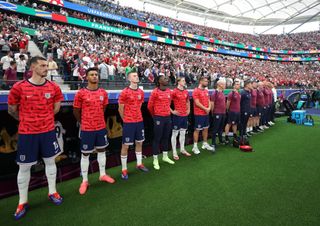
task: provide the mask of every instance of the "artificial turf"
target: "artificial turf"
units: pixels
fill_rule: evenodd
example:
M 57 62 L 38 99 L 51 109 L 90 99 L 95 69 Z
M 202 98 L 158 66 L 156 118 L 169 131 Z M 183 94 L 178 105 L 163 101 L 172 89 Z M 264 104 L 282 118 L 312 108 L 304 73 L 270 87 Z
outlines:
M 112 185 L 98 182 L 98 173 L 89 175 L 90 187 L 86 195 L 80 196 L 78 192 L 78 187 L 81 180 L 77 178 L 57 185 L 59 192 L 64 196 L 64 203 L 60 206 L 54 206 L 46 200 L 47 188 L 38 189 L 29 193 L 29 201 L 31 208 L 25 217 L 18 222 L 13 221 L 13 213 L 17 205 L 18 197 L 16 196 L 0 200 L 0 226 L 19 225 L 38 225 L 42 226 L 53 225 L 110 225 L 115 226 L 128 225 L 232 225 L 257 226 L 286 225 L 291 226 L 320 225 L 320 121 L 317 117 L 315 127 L 300 126 L 286 123 L 285 118 L 277 119 L 276 125 L 264 133 L 256 135 L 249 140 L 256 151 L 252 153 L 245 153 L 230 147 L 218 147 L 216 155 L 203 150 L 199 156 L 183 157 L 173 165 L 164 164 L 160 159 L 161 170 L 157 171 L 152 168 L 152 158 L 145 159 L 145 165 L 151 169 L 149 173 L 137 172 L 134 162 L 129 164 L 129 181 L 120 180 L 120 167 L 109 169 L 108 173 L 116 178 L 117 182 Z

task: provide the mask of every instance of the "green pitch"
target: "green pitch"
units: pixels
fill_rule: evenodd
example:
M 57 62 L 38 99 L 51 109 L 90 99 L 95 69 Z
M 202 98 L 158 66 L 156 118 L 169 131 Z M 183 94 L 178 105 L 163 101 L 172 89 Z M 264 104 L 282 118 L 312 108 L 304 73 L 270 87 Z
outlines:
M 129 164 L 129 181 L 120 180 L 120 167 L 109 169 L 108 173 L 115 177 L 117 182 L 112 185 L 98 182 L 98 173 L 89 175 L 90 187 L 86 195 L 81 197 L 78 193 L 80 178 L 57 184 L 57 188 L 65 199 L 62 206 L 54 206 L 46 200 L 47 188 L 38 189 L 29 193 L 29 202 L 31 207 L 25 218 L 16 223 L 12 216 L 17 204 L 18 196 L 0 200 L 0 226 L 19 225 L 45 226 L 54 225 L 93 225 L 110 225 L 114 226 L 131 225 L 176 225 L 180 226 L 213 225 L 223 225 L 264 226 L 284 225 L 293 226 L 320 225 L 320 121 L 318 117 L 314 127 L 309 127 L 287 124 L 284 118 L 278 120 L 275 126 L 264 133 L 256 135 L 250 139 L 255 153 L 243 153 L 231 147 L 219 147 L 215 155 L 203 150 L 199 156 L 183 157 L 173 165 L 164 164 L 160 159 L 160 172 L 152 169 L 152 158 L 145 159 L 145 164 L 151 171 L 147 173 L 137 172 L 134 162 Z

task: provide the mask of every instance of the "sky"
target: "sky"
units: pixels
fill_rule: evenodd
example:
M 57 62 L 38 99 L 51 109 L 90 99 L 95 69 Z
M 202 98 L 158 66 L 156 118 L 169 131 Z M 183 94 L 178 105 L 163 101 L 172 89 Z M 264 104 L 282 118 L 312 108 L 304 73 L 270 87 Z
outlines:
M 204 25 L 220 29 L 229 31 L 245 33 L 254 34 L 258 34 L 266 30 L 272 26 L 260 26 L 240 25 L 224 23 L 218 21 L 208 20 L 205 21 L 204 18 L 199 17 L 179 12 L 177 16 L 175 11 L 145 3 L 145 9 L 146 11 L 155 13 L 171 17 L 179 20 L 191 22 L 202 25 Z M 291 24 L 289 25 L 281 25 L 271 29 L 263 34 L 281 34 L 289 32 L 300 24 Z M 314 31 L 319 30 L 320 25 L 320 21 L 314 22 L 307 23 L 296 29 L 293 33 L 299 32 L 303 32 Z M 127 6 L 141 10 L 143 10 L 143 2 L 138 0 L 118 0 L 121 5 Z

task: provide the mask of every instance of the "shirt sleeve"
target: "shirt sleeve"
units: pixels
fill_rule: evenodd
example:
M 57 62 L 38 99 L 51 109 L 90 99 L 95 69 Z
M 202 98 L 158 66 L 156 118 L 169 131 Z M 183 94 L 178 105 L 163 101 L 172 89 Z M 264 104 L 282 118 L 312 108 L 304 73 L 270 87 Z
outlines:
M 126 92 L 127 94 L 126 89 L 122 91 L 119 96 L 118 103 L 121 104 L 125 104 L 127 98 L 125 97 L 127 96 L 126 94 Z
M 210 101 L 213 102 L 217 101 L 216 100 L 217 95 L 218 97 L 218 93 L 215 93 L 218 91 L 214 91 L 210 97 Z
M 145 103 L 144 102 L 144 93 L 141 89 L 141 104 Z
M 228 95 L 227 100 L 229 100 L 231 103 L 233 95 L 231 91 Z
M 104 92 L 104 97 L 105 95 L 104 102 L 104 106 L 107 106 L 109 104 L 108 95 L 108 94 L 105 90 Z
M 74 99 L 73 107 L 76 108 L 81 108 L 82 106 L 82 99 L 81 90 L 77 92 Z
M 8 100 L 8 104 L 11 105 L 15 105 L 20 104 L 21 96 L 21 90 L 19 85 L 17 84 L 15 84 L 12 88 L 9 93 Z
M 64 100 L 64 98 L 61 90 L 59 86 L 55 85 L 55 96 L 54 101 L 55 103 L 60 102 L 63 100 Z
M 155 90 L 153 91 L 152 92 L 149 99 L 147 109 L 148 107 L 148 109 L 152 116 L 153 114 L 154 116 L 154 104 L 155 94 Z
M 200 99 L 199 94 L 197 91 L 198 90 L 194 90 L 193 94 L 192 95 L 192 96 L 194 100 L 199 99 Z

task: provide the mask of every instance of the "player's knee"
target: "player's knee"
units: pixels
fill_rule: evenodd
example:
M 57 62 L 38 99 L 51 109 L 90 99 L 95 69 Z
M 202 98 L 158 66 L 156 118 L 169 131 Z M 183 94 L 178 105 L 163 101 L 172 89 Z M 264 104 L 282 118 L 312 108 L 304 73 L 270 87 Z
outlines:
M 96 148 L 97 152 L 101 153 L 107 151 L 104 149 L 97 149 Z
M 55 158 L 53 157 L 49 157 L 51 158 L 43 158 L 43 160 L 46 166 L 47 165 L 54 165 L 55 163 Z

